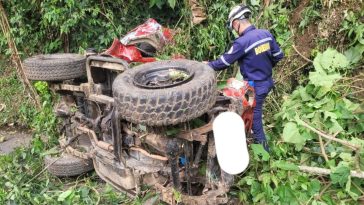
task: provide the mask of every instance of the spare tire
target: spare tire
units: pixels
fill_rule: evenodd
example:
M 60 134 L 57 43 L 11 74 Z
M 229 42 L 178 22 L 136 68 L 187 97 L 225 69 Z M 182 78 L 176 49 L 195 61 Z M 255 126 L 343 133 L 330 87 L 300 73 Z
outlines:
M 86 59 L 83 55 L 75 54 L 63 53 L 65 54 L 55 54 L 39 55 L 35 56 L 25 59 L 23 63 L 24 65 L 24 72 L 28 79 L 32 80 L 55 81 L 59 81 L 72 79 L 80 77 L 86 74 Z
M 172 60 L 168 61 L 162 61 L 144 64 L 125 71 L 117 77 L 113 83 L 113 93 L 117 109 L 121 117 L 129 122 L 138 123 L 150 126 L 160 126 L 173 125 L 191 120 L 207 112 L 214 104 L 216 100 L 217 94 L 216 78 L 214 70 L 207 65 L 199 62 L 188 60 Z M 181 77 L 172 79 L 173 75 Z

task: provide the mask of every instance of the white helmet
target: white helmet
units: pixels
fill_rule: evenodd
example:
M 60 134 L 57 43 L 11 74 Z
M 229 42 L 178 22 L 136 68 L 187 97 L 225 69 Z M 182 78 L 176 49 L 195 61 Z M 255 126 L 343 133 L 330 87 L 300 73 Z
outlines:
M 232 30 L 232 24 L 234 20 L 239 19 L 246 19 L 250 17 L 251 13 L 251 11 L 248 6 L 246 6 L 242 4 L 243 5 L 236 6 L 230 11 L 228 19 L 227 25 L 230 30 Z

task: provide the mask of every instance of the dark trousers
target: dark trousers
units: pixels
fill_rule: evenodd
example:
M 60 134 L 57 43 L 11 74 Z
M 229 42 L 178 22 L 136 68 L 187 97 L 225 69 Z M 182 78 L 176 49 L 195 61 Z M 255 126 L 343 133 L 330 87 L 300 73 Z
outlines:
M 254 84 L 255 91 L 256 107 L 254 108 L 253 115 L 253 124 L 252 129 L 254 133 L 256 143 L 262 142 L 267 140 L 266 139 L 263 127 L 262 116 L 263 106 L 265 99 L 270 91 L 273 87 L 274 84 L 272 79 L 270 79 L 266 81 L 255 81 Z

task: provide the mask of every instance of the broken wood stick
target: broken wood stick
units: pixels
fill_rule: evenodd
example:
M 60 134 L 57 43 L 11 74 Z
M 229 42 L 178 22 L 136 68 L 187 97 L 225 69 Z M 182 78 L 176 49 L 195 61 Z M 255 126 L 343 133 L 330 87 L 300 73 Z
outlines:
M 300 56 L 305 60 L 311 63 L 313 62 L 313 61 L 309 59 L 299 52 L 297 48 L 296 49 L 295 45 L 292 45 L 293 48 L 299 56 Z
M 300 171 L 301 171 L 312 174 L 319 175 L 330 175 L 332 171 L 329 169 L 321 168 L 317 167 L 313 167 L 307 166 L 301 165 L 303 166 L 298 166 Z M 358 178 L 364 179 L 364 172 L 360 171 L 350 171 L 350 176 Z
M 325 147 L 323 143 L 322 137 L 319 135 L 319 139 L 321 152 L 324 157 L 325 161 L 328 162 L 329 160 L 325 150 Z
M 360 148 L 360 146 L 356 145 L 345 140 L 340 139 L 336 138 L 335 137 L 328 134 L 322 132 L 311 126 L 307 123 L 305 121 L 301 121 L 301 123 L 300 124 L 305 127 L 316 133 L 321 136 L 329 140 L 331 140 L 342 144 L 354 150 L 359 150 Z

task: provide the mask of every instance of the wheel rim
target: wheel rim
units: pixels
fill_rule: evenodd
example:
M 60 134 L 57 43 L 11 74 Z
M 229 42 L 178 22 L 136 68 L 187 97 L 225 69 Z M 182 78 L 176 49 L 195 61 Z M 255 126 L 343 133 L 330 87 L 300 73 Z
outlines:
M 172 67 L 168 67 L 166 68 L 162 68 L 144 71 L 137 72 L 133 80 L 135 85 L 142 88 L 151 89 L 155 89 L 168 88 L 180 85 L 185 83 L 191 80 L 194 74 L 194 73 L 184 68 Z

